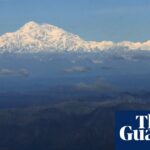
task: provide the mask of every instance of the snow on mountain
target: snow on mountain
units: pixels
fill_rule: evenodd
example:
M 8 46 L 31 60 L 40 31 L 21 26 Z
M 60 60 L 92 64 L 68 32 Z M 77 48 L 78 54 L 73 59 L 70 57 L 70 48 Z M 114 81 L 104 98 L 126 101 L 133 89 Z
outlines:
M 104 41 L 100 42 L 90 41 L 86 41 L 78 36 L 71 33 L 67 32 L 62 29 L 52 25 L 48 24 L 38 24 L 34 22 L 29 22 L 15 32 L 3 34 L 0 38 L 0 53 L 9 52 L 23 53 L 28 52 L 33 52 L 33 53 L 45 51 L 76 51 L 81 50 L 90 52 L 91 51 L 99 51 L 112 49 L 117 48 L 124 48 L 134 50 L 150 50 L 150 41 L 149 41 L 142 43 L 138 42 L 136 43 L 125 41 L 126 42 L 115 43 L 111 41 Z

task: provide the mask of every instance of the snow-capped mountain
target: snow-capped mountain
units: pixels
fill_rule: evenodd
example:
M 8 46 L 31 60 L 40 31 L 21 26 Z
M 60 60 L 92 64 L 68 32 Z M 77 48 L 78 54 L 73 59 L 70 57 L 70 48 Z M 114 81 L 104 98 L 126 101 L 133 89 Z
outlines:
M 115 43 L 111 41 L 104 41 L 100 42 L 90 41 L 86 41 L 77 35 L 68 32 L 63 30 L 63 29 L 57 27 L 49 24 L 38 24 L 34 22 L 29 22 L 15 32 L 3 34 L 0 38 L 0 53 L 9 52 L 14 52 L 18 53 L 27 52 L 37 52 L 48 51 L 52 52 L 57 50 L 58 51 L 76 51 L 80 50 L 85 51 L 95 51 L 108 50 L 118 48 L 124 48 L 132 50 L 150 50 L 150 41 L 149 41 L 142 43 L 138 42 L 136 43 L 125 41 L 126 42 Z

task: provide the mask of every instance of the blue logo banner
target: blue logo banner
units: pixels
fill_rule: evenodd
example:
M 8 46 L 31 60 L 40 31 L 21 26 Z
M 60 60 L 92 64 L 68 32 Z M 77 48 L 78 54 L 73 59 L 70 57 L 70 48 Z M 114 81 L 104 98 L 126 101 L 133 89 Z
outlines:
M 116 113 L 115 138 L 116 144 L 115 142 L 116 150 L 141 150 L 150 149 L 150 111 L 123 111 L 121 112 L 116 112 Z

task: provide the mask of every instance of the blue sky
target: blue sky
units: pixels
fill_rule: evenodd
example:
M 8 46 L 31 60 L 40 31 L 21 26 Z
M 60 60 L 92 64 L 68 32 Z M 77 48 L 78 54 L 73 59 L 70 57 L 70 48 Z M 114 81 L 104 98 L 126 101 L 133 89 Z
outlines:
M 144 41 L 150 39 L 150 0 L 0 0 L 0 32 L 1 36 L 4 32 L 14 31 L 27 22 L 32 20 L 40 23 L 44 23 L 44 22 L 59 26 L 70 32 L 75 33 L 79 35 L 83 38 L 87 40 L 95 40 L 99 41 L 104 40 L 120 41 L 124 40 L 137 41 Z

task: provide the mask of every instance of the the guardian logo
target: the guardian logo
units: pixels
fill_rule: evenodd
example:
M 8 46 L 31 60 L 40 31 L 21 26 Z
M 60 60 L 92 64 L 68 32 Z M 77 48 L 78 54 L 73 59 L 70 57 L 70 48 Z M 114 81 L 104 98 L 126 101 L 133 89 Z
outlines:
M 128 150 L 133 149 L 137 150 L 150 149 L 150 111 L 126 111 L 122 112 L 117 112 L 116 115 L 116 125 L 115 136 L 116 146 L 116 150 Z
M 123 126 L 120 130 L 120 138 L 125 141 L 133 141 L 131 140 L 140 141 L 150 141 L 150 114 L 146 115 L 139 115 L 135 116 L 135 121 L 137 122 L 138 126 L 138 128 L 136 129 L 130 125 Z

